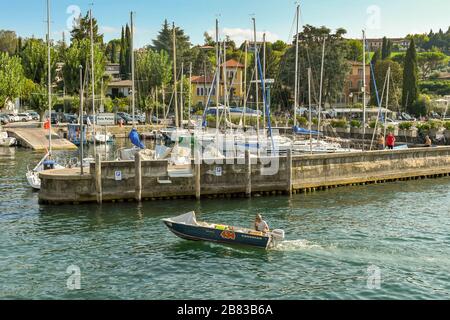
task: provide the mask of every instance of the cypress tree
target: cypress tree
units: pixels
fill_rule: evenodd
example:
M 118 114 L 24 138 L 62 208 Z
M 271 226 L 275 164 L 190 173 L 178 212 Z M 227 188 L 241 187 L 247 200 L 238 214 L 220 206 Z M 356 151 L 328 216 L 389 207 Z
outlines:
M 110 62 L 112 63 L 116 63 L 116 50 L 117 52 L 116 43 L 114 40 L 111 44 L 111 45 Z
M 126 72 L 125 59 L 125 40 L 124 27 L 122 27 L 121 39 L 120 46 L 120 54 L 119 58 L 120 70 L 121 77 L 123 77 L 124 76 Z
M 127 23 L 126 28 L 124 45 L 125 43 L 125 58 L 124 56 L 125 62 L 125 77 L 126 79 L 130 79 L 131 71 L 131 33 L 129 25 Z
M 411 39 L 410 45 L 407 51 L 404 64 L 403 82 L 402 101 L 402 106 L 407 109 L 409 113 L 414 113 L 414 106 L 419 97 L 418 80 L 418 71 L 417 54 L 414 39 Z
M 383 39 L 381 55 L 381 59 L 384 60 L 389 57 L 389 54 L 388 49 L 389 51 L 388 45 L 389 47 L 388 41 L 386 37 L 383 38 Z

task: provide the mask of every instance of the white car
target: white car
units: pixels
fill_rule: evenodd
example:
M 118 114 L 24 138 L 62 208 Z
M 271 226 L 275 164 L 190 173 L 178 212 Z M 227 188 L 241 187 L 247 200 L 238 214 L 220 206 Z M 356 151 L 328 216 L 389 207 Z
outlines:
M 18 114 L 19 120 L 19 121 L 26 122 L 31 121 L 33 120 L 32 116 L 28 113 L 20 113 Z
M 10 120 L 10 122 L 18 122 L 20 121 L 20 117 L 17 115 L 10 113 L 12 114 L 8 114 L 8 116 Z
M 398 126 L 399 124 L 400 123 L 389 118 L 386 118 L 386 124 L 389 126 Z

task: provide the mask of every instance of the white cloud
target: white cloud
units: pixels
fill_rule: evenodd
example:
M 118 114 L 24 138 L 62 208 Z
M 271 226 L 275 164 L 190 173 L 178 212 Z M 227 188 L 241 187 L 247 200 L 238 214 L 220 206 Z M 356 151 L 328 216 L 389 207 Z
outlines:
M 219 30 L 219 35 L 222 40 L 228 35 L 238 46 L 247 40 L 252 41 L 254 38 L 254 32 L 252 29 L 232 28 L 224 28 Z M 262 41 L 264 32 L 266 34 L 266 41 L 270 42 L 274 42 L 280 39 L 278 35 L 269 31 L 263 32 L 259 31 L 257 34 L 257 41 Z M 213 35 L 216 33 L 211 30 L 207 32 L 211 35 Z
M 120 30 L 114 27 L 106 26 L 100 26 L 100 32 L 105 34 L 109 34 L 118 33 L 120 32 Z

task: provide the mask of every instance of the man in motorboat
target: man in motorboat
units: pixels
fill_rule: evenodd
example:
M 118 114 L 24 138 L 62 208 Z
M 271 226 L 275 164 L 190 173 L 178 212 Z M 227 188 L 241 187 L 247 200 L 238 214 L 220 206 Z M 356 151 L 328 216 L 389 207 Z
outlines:
M 266 221 L 264 221 L 262 216 L 261 214 L 257 214 L 255 221 L 255 230 L 259 232 L 267 233 L 270 232 L 270 229 Z

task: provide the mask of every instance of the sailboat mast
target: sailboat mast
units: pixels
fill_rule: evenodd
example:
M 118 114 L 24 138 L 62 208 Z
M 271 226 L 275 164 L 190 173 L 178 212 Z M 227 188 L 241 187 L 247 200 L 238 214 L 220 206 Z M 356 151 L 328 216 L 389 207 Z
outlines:
M 219 44 L 219 23 L 217 18 L 216 20 L 216 130 L 218 133 L 219 127 L 219 108 L 220 80 L 220 65 Z
M 244 66 L 244 115 L 243 126 L 245 130 L 246 123 L 247 103 L 247 78 L 248 58 L 248 42 L 246 39 L 245 44 L 245 56 L 244 61 L 245 59 Z
M 84 126 L 83 119 L 84 121 L 83 110 L 83 105 L 84 101 L 83 100 L 84 96 L 83 87 L 83 66 L 81 65 L 79 66 L 80 72 L 80 123 L 80 136 L 79 140 L 80 142 L 80 159 L 79 159 L 81 166 L 81 175 L 85 174 L 84 173 L 83 161 L 84 157 Z
M 263 36 L 263 77 L 264 85 L 266 82 L 266 33 L 264 33 Z M 264 105 L 263 119 L 263 123 L 264 131 L 266 128 L 266 112 L 265 107 Z
M 91 46 L 90 44 L 91 54 L 91 72 L 92 94 L 92 108 L 93 122 L 93 126 L 92 137 L 94 145 L 94 158 L 96 155 L 96 141 L 95 137 L 96 133 L 96 125 L 95 98 L 95 75 L 94 54 L 94 43 L 93 24 L 93 20 L 92 9 L 89 11 L 90 15 L 90 38 Z
M 258 90 L 259 90 L 258 82 L 259 78 L 258 69 L 258 50 L 257 41 L 256 24 L 256 20 L 257 19 L 253 18 L 254 40 L 254 50 L 255 70 L 255 98 L 257 113 L 257 126 L 258 144 L 259 142 L 259 131 L 260 125 L 259 106 L 259 94 Z
M 191 99 L 192 95 L 192 72 L 193 66 L 191 61 L 189 69 L 189 93 L 188 100 L 189 98 L 188 107 L 188 130 L 191 123 L 191 115 L 192 103 Z
M 52 109 L 52 99 L 51 76 L 51 42 L 50 38 L 51 30 L 50 26 L 51 22 L 50 9 L 50 0 L 47 0 L 47 51 L 48 59 L 47 63 L 48 68 L 47 73 L 48 71 L 48 100 L 49 110 L 48 108 L 49 113 L 48 118 L 49 116 L 49 124 L 48 128 L 49 140 L 49 155 L 51 155 L 52 151 L 52 133 L 51 135 L 52 129 L 51 119 Z
M 320 132 L 322 104 L 323 86 L 324 71 L 324 67 L 325 51 L 326 39 L 324 38 L 323 42 L 322 55 L 321 70 L 321 74 L 319 94 L 319 98 L 318 115 L 318 137 L 317 139 L 319 143 L 320 137 Z
M 226 42 L 224 39 L 223 44 L 223 61 L 224 61 L 222 69 L 223 70 L 224 88 L 224 117 L 227 121 L 228 110 L 229 106 L 228 95 L 228 87 L 227 68 L 226 63 L 227 59 L 226 54 Z
M 180 122 L 181 128 L 183 128 L 184 116 L 184 62 L 181 63 L 181 67 L 180 92 Z
M 174 96 L 175 116 L 175 124 L 176 128 L 179 128 L 179 124 L 178 103 L 177 82 L 177 67 L 176 46 L 176 33 L 175 24 L 173 23 L 173 51 L 173 59 L 174 85 Z
M 312 109 L 311 102 L 312 104 L 311 93 L 311 79 L 312 75 L 311 72 L 311 68 L 308 68 L 308 90 L 309 108 L 309 122 L 308 120 L 309 126 L 310 144 L 310 149 L 311 155 L 313 152 L 312 133 Z
M 136 104 L 135 97 L 135 64 L 134 43 L 134 15 L 132 11 L 130 14 L 130 22 L 131 28 L 130 32 L 131 34 L 130 39 L 131 63 L 132 83 L 132 115 L 133 127 L 134 129 L 136 124 L 135 119 L 136 121 L 135 114 L 135 102 Z
M 296 35 L 296 47 L 295 68 L 295 77 L 294 84 L 295 82 L 294 89 L 294 126 L 297 126 L 297 119 L 298 99 L 298 94 L 299 80 L 298 76 L 299 52 L 299 27 L 300 7 L 298 4 L 297 8 Z
M 362 90 L 363 94 L 363 146 L 362 150 L 365 151 L 365 144 L 366 124 L 366 74 L 366 37 L 364 29 L 363 31 L 363 86 Z
M 386 137 L 387 125 L 387 120 L 389 104 L 389 95 L 390 81 L 391 71 L 391 67 L 389 66 L 387 73 L 387 82 L 386 101 L 386 111 L 384 117 L 384 137 Z

